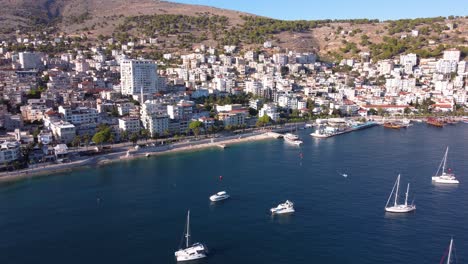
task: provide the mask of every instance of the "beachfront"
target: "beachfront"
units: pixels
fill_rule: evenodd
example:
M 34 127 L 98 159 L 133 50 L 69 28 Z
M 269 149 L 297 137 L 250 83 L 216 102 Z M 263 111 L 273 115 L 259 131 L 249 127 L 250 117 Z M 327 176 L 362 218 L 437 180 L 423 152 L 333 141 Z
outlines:
M 225 137 L 201 139 L 201 140 L 181 142 L 172 144 L 147 146 L 143 148 L 137 148 L 133 147 L 127 150 L 104 154 L 91 157 L 81 157 L 78 159 L 67 163 L 44 165 L 36 165 L 37 167 L 30 168 L 21 170 L 4 172 L 0 173 L 0 182 L 8 182 L 31 178 L 31 177 L 46 176 L 61 173 L 65 173 L 77 169 L 108 164 L 116 162 L 125 161 L 171 153 L 202 150 L 209 148 L 223 148 L 233 144 L 271 139 L 275 138 L 273 133 L 262 131 L 247 133 L 249 134 L 236 135 Z

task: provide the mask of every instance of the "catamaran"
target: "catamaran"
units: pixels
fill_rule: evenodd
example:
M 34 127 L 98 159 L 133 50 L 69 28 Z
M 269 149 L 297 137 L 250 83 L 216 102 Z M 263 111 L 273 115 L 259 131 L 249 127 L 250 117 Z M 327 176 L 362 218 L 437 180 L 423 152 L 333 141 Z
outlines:
M 184 236 L 185 236 L 186 243 L 185 244 L 185 248 L 182 248 L 175 252 L 175 255 L 177 262 L 187 261 L 199 259 L 204 258 L 207 256 L 208 249 L 207 248 L 204 244 L 200 243 L 195 243 L 191 245 L 190 244 L 190 211 L 188 211 L 187 215 L 186 232 Z
M 399 185 L 400 183 L 400 175 L 398 175 L 397 179 L 394 185 L 391 193 L 387 201 L 387 203 L 385 207 L 385 211 L 395 213 L 407 213 L 415 210 L 416 206 L 413 204 L 408 204 L 409 187 L 410 185 L 408 182 L 405 198 L 405 203 L 403 204 L 398 204 Z M 389 206 L 390 201 L 394 193 L 395 193 L 393 206 Z M 395 190 L 396 187 L 396 192 Z
M 436 183 L 449 184 L 458 184 L 459 182 L 456 178 L 454 172 L 453 174 L 449 168 L 448 171 L 449 172 L 445 172 L 448 153 L 449 147 L 447 147 L 445 154 L 442 160 L 441 164 L 440 164 L 435 176 L 432 176 L 432 180 Z M 442 172 L 439 176 L 439 172 L 442 167 Z

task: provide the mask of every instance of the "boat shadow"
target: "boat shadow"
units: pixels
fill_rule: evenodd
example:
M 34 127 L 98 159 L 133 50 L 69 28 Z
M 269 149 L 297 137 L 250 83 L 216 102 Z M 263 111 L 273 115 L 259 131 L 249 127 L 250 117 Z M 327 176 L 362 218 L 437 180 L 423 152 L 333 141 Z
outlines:
M 295 214 L 270 214 L 270 220 L 272 223 L 285 224 L 289 224 L 293 221 L 294 215 Z

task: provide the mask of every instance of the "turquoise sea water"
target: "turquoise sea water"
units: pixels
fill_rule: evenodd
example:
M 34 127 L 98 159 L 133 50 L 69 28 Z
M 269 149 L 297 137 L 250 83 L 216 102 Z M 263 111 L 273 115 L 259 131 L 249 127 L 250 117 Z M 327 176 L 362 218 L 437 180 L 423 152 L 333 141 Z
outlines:
M 438 263 L 448 247 L 450 237 L 454 236 L 457 263 L 468 263 L 468 125 L 461 124 L 440 129 L 418 124 L 405 130 L 397 131 L 376 127 L 327 139 L 315 139 L 309 136 L 310 130 L 299 131 L 305 144 L 300 148 L 286 144 L 280 139 L 231 146 L 225 150 L 213 149 L 198 152 L 173 154 L 77 171 L 72 173 L 0 185 L 0 263 L 68 263 L 175 263 L 174 254 L 180 243 L 185 224 L 186 210 L 191 209 L 191 225 L 194 242 L 205 242 L 211 251 L 209 258 L 197 263 L 289 263 Z M 385 214 L 384 207 L 398 173 L 402 174 L 402 185 L 411 182 L 410 199 L 414 199 L 417 209 L 415 213 L 402 215 Z M 431 177 L 436 171 L 447 145 L 450 146 L 448 165 L 462 182 L 459 186 L 436 186 L 431 183 Z M 290 198 L 295 204 L 296 214 L 284 217 L 271 217 L 269 209 Z M 207 197 L 220 190 L 227 190 L 233 198 L 213 206 Z M 349 174 L 346 179 L 338 172 Z

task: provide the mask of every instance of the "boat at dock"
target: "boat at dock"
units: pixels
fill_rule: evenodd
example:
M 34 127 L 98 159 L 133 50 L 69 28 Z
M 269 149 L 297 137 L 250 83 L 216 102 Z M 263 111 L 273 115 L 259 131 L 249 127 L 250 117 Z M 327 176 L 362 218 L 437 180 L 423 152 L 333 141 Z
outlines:
M 430 117 L 432 118 L 428 118 L 426 122 L 429 126 L 430 125 L 437 127 L 441 127 L 440 128 L 444 127 L 444 122 L 443 122 L 440 120 L 436 118 Z
M 383 127 L 393 129 L 399 129 L 405 127 L 403 126 L 393 122 L 385 122 L 383 125 Z
M 311 133 L 310 135 L 317 138 L 326 138 L 335 136 L 367 128 L 372 127 L 377 125 L 377 123 L 375 122 L 355 123 L 357 122 L 345 122 L 347 123 L 337 125 L 333 125 L 321 126 L 316 129 L 315 132 Z
M 295 134 L 291 133 L 286 133 L 283 137 L 285 141 L 285 142 L 296 145 L 300 145 L 304 142 Z

